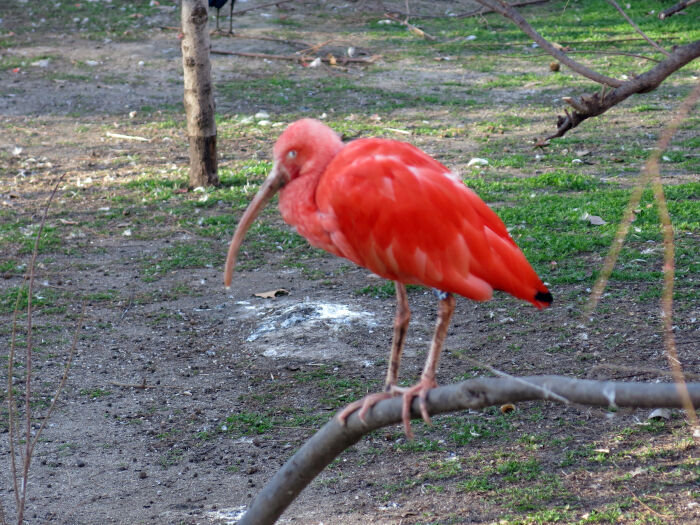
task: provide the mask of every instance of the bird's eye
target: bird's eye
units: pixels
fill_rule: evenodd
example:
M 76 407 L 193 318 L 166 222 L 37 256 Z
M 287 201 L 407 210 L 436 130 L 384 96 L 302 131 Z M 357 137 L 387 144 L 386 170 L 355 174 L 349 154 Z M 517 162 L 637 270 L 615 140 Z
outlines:
M 287 153 L 287 157 L 290 159 L 292 159 L 296 158 L 297 154 L 297 151 L 295 150 L 291 150 Z

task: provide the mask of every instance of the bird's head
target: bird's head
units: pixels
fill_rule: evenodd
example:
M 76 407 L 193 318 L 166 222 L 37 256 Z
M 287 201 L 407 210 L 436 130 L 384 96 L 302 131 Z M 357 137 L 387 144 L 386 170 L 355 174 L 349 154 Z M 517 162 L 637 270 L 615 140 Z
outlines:
M 322 173 L 327 165 L 342 147 L 340 137 L 331 129 L 320 121 L 308 118 L 299 120 L 289 125 L 278 139 L 273 148 L 273 168 L 240 220 L 229 247 L 224 276 L 224 284 L 228 288 L 231 282 L 237 256 L 245 234 L 266 203 L 278 192 L 282 190 L 291 181 L 302 176 Z

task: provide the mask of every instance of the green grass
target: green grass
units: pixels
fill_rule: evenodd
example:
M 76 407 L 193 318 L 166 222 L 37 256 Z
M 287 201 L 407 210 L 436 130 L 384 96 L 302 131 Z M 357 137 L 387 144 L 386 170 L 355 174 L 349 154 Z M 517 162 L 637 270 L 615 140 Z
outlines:
M 153 281 L 168 273 L 181 269 L 211 267 L 223 264 L 224 256 L 223 250 L 214 248 L 208 241 L 201 241 L 197 243 L 189 243 L 179 242 L 165 249 L 163 253 L 156 256 L 150 256 L 142 260 L 142 278 L 146 281 Z
M 10 313 L 14 311 L 15 307 L 21 312 L 27 309 L 29 296 L 27 287 L 23 286 L 19 287 L 15 286 L 4 290 L 0 290 L 0 313 Z M 35 290 L 32 299 L 32 306 L 36 308 L 43 308 L 55 306 L 55 301 L 57 297 L 57 293 L 51 289 L 43 289 L 39 291 Z
M 97 399 L 108 396 L 112 393 L 110 391 L 99 388 L 95 388 L 91 389 L 81 389 L 79 393 L 92 399 Z
M 68 31 L 90 39 L 134 40 L 141 37 L 145 31 L 152 30 L 156 22 L 151 17 L 159 12 L 157 8 L 146 1 L 138 2 L 123 0 L 113 0 L 109 2 L 64 2 L 57 5 L 43 2 L 24 4 L 10 2 L 2 14 L 13 21 L 12 30 L 20 37 L 37 30 L 52 32 Z

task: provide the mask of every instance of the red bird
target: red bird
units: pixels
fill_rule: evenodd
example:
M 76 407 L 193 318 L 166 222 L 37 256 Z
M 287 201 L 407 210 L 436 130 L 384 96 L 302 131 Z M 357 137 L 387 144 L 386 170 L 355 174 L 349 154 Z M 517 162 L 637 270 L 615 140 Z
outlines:
M 341 422 L 360 407 L 360 419 L 379 400 L 403 394 L 402 416 L 406 432 L 410 438 L 410 407 L 414 398 L 419 396 L 423 420 L 430 422 L 424 401 L 428 391 L 436 386 L 435 374 L 440 354 L 455 304 L 454 293 L 479 301 L 490 300 L 494 289 L 504 291 L 541 309 L 551 305 L 552 296 L 508 233 L 502 221 L 481 199 L 442 164 L 408 143 L 377 138 L 359 139 L 346 144 L 325 124 L 313 119 L 303 119 L 291 124 L 278 139 L 273 150 L 273 169 L 239 222 L 228 252 L 224 280 L 226 287 L 230 285 L 237 255 L 246 232 L 262 208 L 280 190 L 279 207 L 283 218 L 314 246 L 348 259 L 380 276 L 395 281 L 398 303 L 389 365 L 384 392 L 369 395 L 345 408 L 338 416 Z M 399 364 L 410 316 L 405 284 L 418 284 L 434 288 L 439 300 L 437 326 L 420 381 L 409 389 L 397 386 Z

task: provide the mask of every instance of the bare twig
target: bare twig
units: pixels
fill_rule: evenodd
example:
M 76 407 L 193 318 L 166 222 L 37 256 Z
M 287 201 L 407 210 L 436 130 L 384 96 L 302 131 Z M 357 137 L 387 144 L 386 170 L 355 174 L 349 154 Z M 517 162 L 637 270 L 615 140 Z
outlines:
M 670 56 L 670 52 L 662 48 L 657 42 L 652 39 L 642 31 L 639 27 L 627 14 L 619 5 L 615 0 L 607 0 L 607 2 L 613 6 L 625 19 L 635 30 L 635 31 L 651 45 L 660 52 L 667 56 Z
M 644 189 L 649 183 L 654 175 L 648 166 L 649 160 L 633 190 L 620 222 L 614 239 L 601 269 L 600 274 L 592 289 L 589 300 L 584 309 L 584 317 L 588 318 L 599 302 L 619 255 L 628 233 L 634 214 L 634 210 L 638 207 Z M 671 123 L 663 131 L 651 156 L 658 158 L 667 147 L 682 121 L 686 119 L 690 111 L 697 101 L 698 85 L 693 91 L 683 102 Z
M 478 16 L 480 16 L 494 12 L 493 9 L 486 7 L 481 7 L 481 8 L 466 12 L 456 14 L 452 16 L 429 14 L 409 14 L 413 18 L 419 18 L 423 19 L 432 18 L 446 18 L 463 19 Z M 525 0 L 525 1 L 509 4 L 513 7 L 522 7 L 535 4 L 547 3 L 550 0 Z M 404 12 L 395 10 L 392 10 L 391 13 L 401 16 L 407 16 L 409 15 L 408 11 Z
M 85 301 L 82 302 L 81 312 L 73 337 L 73 341 L 70 348 L 68 357 L 64 366 L 64 371 L 51 403 L 43 420 L 32 441 L 31 449 L 33 454 L 34 448 L 40 437 L 54 410 L 59 397 L 64 387 L 76 352 L 78 339 L 83 323 L 86 307 Z
M 673 331 L 673 295 L 675 268 L 674 263 L 674 233 L 659 171 L 659 159 L 663 151 L 667 148 L 671 138 L 680 124 L 688 115 L 700 98 L 700 81 L 683 103 L 672 123 L 668 128 L 668 133 L 662 136 L 658 146 L 647 161 L 646 170 L 653 175 L 652 184 L 663 234 L 664 250 L 664 282 L 661 301 L 663 314 L 664 340 L 670 367 L 681 397 L 688 417 L 694 430 L 693 434 L 700 442 L 700 423 L 686 388 L 684 375 L 675 344 L 675 337 Z
M 597 406 L 630 406 L 651 408 L 668 407 L 682 407 L 682 402 L 674 384 L 598 381 L 574 379 L 557 376 L 533 376 L 514 381 L 508 378 L 485 378 L 471 379 L 458 384 L 435 388 L 428 393 L 426 404 L 430 414 L 436 414 L 467 409 L 477 409 L 512 402 L 541 399 L 552 399 L 546 392 L 551 392 L 576 403 Z M 347 426 L 342 426 L 335 417 L 325 425 L 296 452 L 274 476 L 257 496 L 246 513 L 238 523 L 242 525 L 271 525 L 307 485 L 341 452 L 360 440 L 362 436 L 376 429 L 401 421 L 402 399 L 398 397 L 378 402 L 365 416 L 365 425 L 361 422 L 356 411 L 347 420 Z M 700 404 L 700 383 L 687 384 L 692 400 Z M 421 418 L 419 401 L 415 400 L 412 406 L 412 417 Z
M 9 415 L 8 429 L 14 492 L 17 509 L 17 520 L 19 524 L 23 522 L 28 482 L 28 477 L 33 449 L 35 442 L 31 436 L 31 391 L 33 336 L 32 311 L 32 301 L 39 244 L 50 206 L 66 173 L 64 173 L 57 181 L 44 208 L 40 224 L 38 229 L 28 270 L 27 305 L 27 324 L 25 366 L 25 443 L 24 452 L 20 447 L 21 464 L 21 488 L 19 485 L 15 441 L 20 445 L 19 425 L 15 425 L 15 419 L 14 415 L 16 408 L 13 393 L 12 379 L 13 375 L 13 363 L 15 354 L 16 324 L 19 300 L 23 288 L 19 289 L 13 317 L 13 332 L 10 350 L 8 358 L 8 392 L 7 396 Z
M 529 36 L 544 50 L 574 71 L 593 81 L 613 87 L 617 87 L 623 85 L 623 81 L 599 73 L 576 61 L 571 58 L 544 38 L 521 16 L 519 12 L 511 7 L 508 3 L 501 0 L 475 0 L 481 4 L 487 6 L 513 22 L 524 32 Z
M 638 497 L 636 495 L 630 488 L 625 486 L 625 488 L 632 496 L 635 501 L 636 501 L 646 509 L 651 512 L 657 516 L 664 518 L 671 518 L 671 516 L 666 514 L 662 514 L 656 511 L 649 506 L 645 503 Z
M 399 23 L 405 26 L 409 31 L 415 35 L 430 41 L 435 41 L 437 40 L 435 36 L 429 34 L 423 30 L 412 24 L 408 20 L 408 16 L 403 20 L 394 15 L 390 13 L 385 13 L 386 17 Z
M 687 7 L 699 1 L 699 0 L 689 0 L 687 1 L 682 1 L 667 9 L 659 13 L 659 19 L 664 19 L 674 15 L 683 10 Z
M 671 55 L 646 72 L 622 84 L 604 95 L 600 94 L 587 95 L 580 97 L 573 113 L 565 112 L 565 116 L 559 116 L 557 124 L 557 132 L 546 139 L 550 139 L 563 136 L 566 132 L 574 128 L 586 119 L 600 115 L 612 107 L 618 104 L 630 96 L 637 93 L 645 93 L 656 89 L 667 77 L 687 64 L 700 56 L 700 40 L 678 47 L 672 51 Z
M 632 53 L 617 51 L 580 50 L 574 50 L 568 49 L 566 54 L 593 54 L 607 56 L 607 55 L 624 56 L 628 56 L 658 63 L 660 62 L 660 60 L 652 57 Z M 545 56 L 549 54 L 530 54 L 510 55 L 510 57 L 514 57 L 514 56 L 531 58 L 532 57 Z M 505 58 L 508 58 L 508 55 L 501 55 Z
M 147 138 L 138 136 L 134 136 L 121 134 L 117 133 L 107 132 L 104 134 L 108 137 L 129 140 L 147 142 L 151 142 L 152 139 Z
M 674 274 L 674 254 L 673 231 L 660 177 L 658 163 L 662 153 L 667 149 L 672 137 L 700 99 L 700 81 L 683 102 L 671 122 L 663 131 L 654 150 L 648 159 L 639 181 L 631 196 L 612 245 L 604 263 L 601 273 L 593 288 L 589 302 L 584 311 L 587 318 L 599 301 L 616 262 L 632 221 L 633 211 L 640 201 L 643 190 L 651 181 L 662 227 L 664 243 L 664 282 L 662 294 L 662 305 L 664 332 L 664 341 L 670 368 L 692 428 L 694 437 L 700 438 L 700 424 L 686 384 L 684 375 L 676 348 L 673 332 L 672 305 Z

